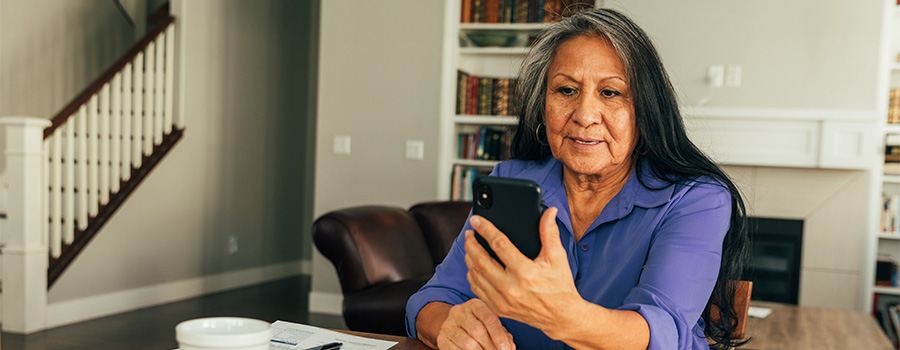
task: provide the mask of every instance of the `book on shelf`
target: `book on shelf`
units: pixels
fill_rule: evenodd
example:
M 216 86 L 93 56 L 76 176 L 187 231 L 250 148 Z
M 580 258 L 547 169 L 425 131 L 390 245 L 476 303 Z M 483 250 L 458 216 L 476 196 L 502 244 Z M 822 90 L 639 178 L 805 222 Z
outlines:
M 457 79 L 456 108 L 457 114 L 476 115 L 488 115 L 507 116 L 514 115 L 517 99 L 515 98 L 516 78 L 478 76 L 458 69 Z
M 876 312 L 876 317 L 883 331 L 890 341 L 892 345 L 896 348 L 898 343 L 898 337 L 897 330 L 893 325 L 893 321 L 890 312 L 890 306 L 884 308 L 880 308 Z
M 881 231 L 887 234 L 900 234 L 900 195 L 894 195 L 883 193 L 882 196 L 882 210 L 880 224 Z
M 894 88 L 889 91 L 889 104 L 887 120 L 888 124 L 900 124 L 900 89 Z
M 900 175 L 900 162 L 885 162 L 883 172 L 887 175 Z
M 495 128 L 482 126 L 477 128 L 474 132 L 462 132 L 458 133 L 457 151 L 457 158 L 469 160 L 482 160 L 497 161 L 509 159 L 511 143 L 514 131 L 514 128 Z
M 897 303 L 887 306 L 887 310 L 890 317 L 894 335 L 895 335 L 894 344 L 894 348 L 900 348 L 900 305 L 896 304 Z
M 885 287 L 898 287 L 898 262 L 888 255 L 879 255 L 876 260 L 875 279 L 875 285 Z
M 877 293 L 873 295 L 873 308 L 872 313 L 885 334 L 895 348 L 900 348 L 900 307 L 900 296 L 880 294 Z
M 884 174 L 895 175 L 900 175 L 900 135 L 894 134 L 887 134 L 885 140 L 884 165 Z
M 481 176 L 489 175 L 492 169 L 489 167 L 475 167 L 459 165 L 454 165 L 451 181 L 451 200 L 458 201 L 472 201 L 472 184 L 475 179 Z
M 478 108 L 477 110 L 479 115 L 491 115 L 491 111 L 493 102 L 493 82 L 492 78 L 484 77 L 479 77 L 478 102 Z
M 885 162 L 900 162 L 900 134 L 887 134 L 885 137 Z
M 900 163 L 900 145 L 891 145 L 889 144 L 885 146 L 885 163 Z
M 460 23 L 544 23 L 553 22 L 579 11 L 594 7 L 594 1 L 586 0 L 461 0 Z

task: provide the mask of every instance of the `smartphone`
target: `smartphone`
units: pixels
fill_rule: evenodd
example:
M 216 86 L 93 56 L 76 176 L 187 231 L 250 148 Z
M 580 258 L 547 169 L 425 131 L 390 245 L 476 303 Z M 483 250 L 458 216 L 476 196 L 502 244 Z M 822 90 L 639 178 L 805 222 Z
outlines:
M 473 214 L 480 215 L 491 222 L 510 239 L 513 244 L 528 258 L 533 259 L 538 255 L 541 249 L 541 244 L 539 232 L 539 223 L 543 210 L 541 189 L 538 184 L 530 180 L 503 177 L 483 176 L 476 179 L 473 183 Z M 475 231 L 475 236 L 478 241 L 495 260 L 502 263 L 483 237 Z

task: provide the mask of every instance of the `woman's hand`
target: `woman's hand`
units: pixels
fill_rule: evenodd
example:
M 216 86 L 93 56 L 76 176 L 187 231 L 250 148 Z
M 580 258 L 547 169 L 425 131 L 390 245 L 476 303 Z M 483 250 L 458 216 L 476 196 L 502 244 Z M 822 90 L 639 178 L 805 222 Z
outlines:
M 472 299 L 464 303 L 452 306 L 446 318 L 440 328 L 437 339 L 437 345 L 439 349 L 494 350 L 515 350 L 515 345 L 512 337 L 501 324 L 497 315 L 492 311 L 479 299 Z
M 584 302 L 574 285 L 566 253 L 559 238 L 559 231 L 555 220 L 557 212 L 557 208 L 550 208 L 543 213 L 540 223 L 540 231 L 542 246 L 541 252 L 533 261 L 522 254 L 503 233 L 498 230 L 492 223 L 480 216 L 473 216 L 470 221 L 472 227 L 482 235 L 505 265 L 505 269 L 490 256 L 477 241 L 472 231 L 466 231 L 466 255 L 465 260 L 468 267 L 467 278 L 474 293 L 492 310 L 501 317 L 511 318 L 540 329 L 553 339 L 555 331 L 566 327 L 567 316 L 571 316 L 571 310 Z

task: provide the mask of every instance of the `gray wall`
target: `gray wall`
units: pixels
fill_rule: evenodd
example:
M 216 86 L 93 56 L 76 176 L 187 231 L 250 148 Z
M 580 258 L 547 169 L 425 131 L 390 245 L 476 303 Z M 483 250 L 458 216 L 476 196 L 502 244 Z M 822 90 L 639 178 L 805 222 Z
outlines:
M 876 106 L 878 67 L 883 1 L 805 0 L 782 1 L 778 0 L 743 1 L 699 0 L 681 1 L 632 0 L 608 0 L 606 6 L 622 10 L 647 31 L 657 46 L 684 102 L 692 105 L 710 95 L 709 106 L 728 107 L 872 109 Z M 744 66 L 742 87 L 707 88 L 704 81 L 708 65 L 714 64 L 736 64 Z
M 3 0 L 0 4 L 0 85 L 0 116 L 22 115 L 51 118 L 113 63 L 145 32 L 146 3 L 141 0 L 127 0 L 121 2 L 136 22 L 136 28 L 132 29 L 111 0 Z
M 437 191 L 437 156 L 444 5 L 442 1 L 392 0 L 388 1 L 323 1 L 321 10 L 316 168 L 315 173 L 315 216 L 334 209 L 365 204 L 383 204 L 407 207 L 416 202 L 435 199 Z M 317 252 L 314 256 L 312 290 L 316 292 L 341 294 L 334 267 Z M 405 160 L 405 140 L 425 140 L 425 157 L 422 161 Z M 332 142 L 335 135 L 351 136 L 351 155 L 332 155 Z
M 316 102 L 310 89 L 310 57 L 314 57 L 315 13 L 311 1 L 290 1 L 184 0 L 183 16 L 177 22 L 185 44 L 185 61 L 180 63 L 185 76 L 183 110 L 187 122 L 184 138 L 150 175 L 50 291 L 49 299 L 52 303 L 265 265 L 310 259 L 309 216 L 312 211 L 307 175 L 311 160 L 306 153 L 313 145 L 308 133 L 312 120 L 309 107 Z M 230 236 L 238 237 L 239 249 L 235 255 L 227 255 L 227 241 Z

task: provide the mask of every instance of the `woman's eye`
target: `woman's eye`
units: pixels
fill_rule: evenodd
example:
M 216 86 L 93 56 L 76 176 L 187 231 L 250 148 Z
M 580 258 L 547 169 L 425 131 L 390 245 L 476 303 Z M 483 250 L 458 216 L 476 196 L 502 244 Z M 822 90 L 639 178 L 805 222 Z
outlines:
M 557 89 L 558 92 L 565 96 L 570 96 L 574 95 L 576 91 L 574 88 L 568 87 L 561 87 Z
M 620 94 L 618 91 L 606 89 L 601 91 L 601 96 L 606 97 L 612 97 L 619 96 Z

